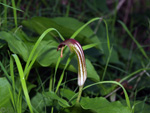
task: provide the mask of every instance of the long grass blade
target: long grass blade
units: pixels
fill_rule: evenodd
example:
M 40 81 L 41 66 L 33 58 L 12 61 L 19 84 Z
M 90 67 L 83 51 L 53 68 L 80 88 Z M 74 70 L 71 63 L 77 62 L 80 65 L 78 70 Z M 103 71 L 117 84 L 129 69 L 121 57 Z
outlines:
M 17 10 L 17 11 L 24 12 L 24 11 L 15 7 L 10 6 L 4 3 L 1 3 L 0 1 L 0 4 L 6 7 Z
M 119 81 L 120 83 L 126 80 L 140 72 L 146 70 L 150 70 L 150 68 L 142 68 L 138 70 L 137 70 L 134 72 L 128 75 Z
M 15 111 L 17 111 L 16 104 L 17 106 L 16 101 L 16 97 L 15 86 L 15 82 L 14 71 L 13 66 L 14 68 L 13 59 L 14 58 L 10 57 L 10 72 L 12 83 L 12 90 L 10 90 L 11 97 L 14 108 Z
M 48 32 L 52 31 L 56 31 L 59 35 L 62 40 L 64 40 L 63 36 L 55 29 L 54 28 L 50 28 L 44 31 L 44 32 L 39 38 L 35 44 L 30 54 L 25 67 L 24 73 L 26 77 L 27 80 L 28 76 L 26 76 L 27 72 L 28 74 L 29 72 L 37 57 L 40 51 L 39 51 L 35 53 L 36 50 L 42 40 Z M 31 62 L 32 60 L 32 64 Z
M 30 99 L 27 88 L 26 81 L 24 75 L 23 69 L 20 61 L 17 55 L 15 54 L 11 55 L 13 56 L 17 65 L 18 70 L 20 77 L 21 82 L 23 90 L 26 100 L 27 103 L 29 108 L 30 112 L 33 113 L 32 107 Z
M 74 39 L 79 33 L 80 32 L 88 25 L 94 21 L 102 19 L 103 18 L 96 17 L 98 18 L 94 18 L 89 21 L 78 29 L 78 30 L 70 37 Z
M 73 53 L 68 59 L 62 73 L 57 85 L 55 92 L 56 94 L 61 84 L 64 77 L 64 73 L 70 62 L 73 56 Z
M 16 29 L 18 25 L 17 22 L 17 15 L 15 3 L 15 0 L 12 0 L 12 6 L 14 7 L 13 10 L 14 18 L 15 24 Z
M 111 54 L 113 49 L 112 47 L 109 53 L 109 56 L 108 56 L 106 64 L 104 70 L 102 77 L 102 81 L 103 81 L 106 74 L 107 69 L 111 56 Z
M 4 6 L 4 26 L 7 27 L 7 8 L 8 7 Z M 5 0 L 3 0 L 4 4 L 7 4 L 7 1 Z
M 103 20 L 105 24 L 106 28 L 107 40 L 107 44 L 109 52 L 110 52 L 110 42 L 109 38 L 108 27 L 107 23 L 105 19 L 103 19 Z
M 121 21 L 118 21 L 122 26 L 131 38 L 136 44 L 137 46 L 140 50 L 143 55 L 144 57 L 145 55 L 145 58 L 149 59 L 149 58 L 146 53 L 142 47 L 139 43 L 134 37 L 128 29 L 126 25 Z
M 92 43 L 94 44 L 90 44 L 83 46 L 82 45 L 83 50 L 86 50 L 94 47 L 98 45 L 100 43 Z

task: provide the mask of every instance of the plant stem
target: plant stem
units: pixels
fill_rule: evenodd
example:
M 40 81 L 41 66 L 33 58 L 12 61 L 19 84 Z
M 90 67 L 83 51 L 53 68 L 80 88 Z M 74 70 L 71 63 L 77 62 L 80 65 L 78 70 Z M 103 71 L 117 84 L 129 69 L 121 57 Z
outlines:
M 17 29 L 18 24 L 17 26 L 17 15 L 15 3 L 15 0 L 12 0 L 13 11 L 14 15 L 15 26 Z
M 84 85 L 80 86 L 79 87 L 79 91 L 78 96 L 76 102 L 77 103 L 79 103 L 81 97 L 83 86 Z

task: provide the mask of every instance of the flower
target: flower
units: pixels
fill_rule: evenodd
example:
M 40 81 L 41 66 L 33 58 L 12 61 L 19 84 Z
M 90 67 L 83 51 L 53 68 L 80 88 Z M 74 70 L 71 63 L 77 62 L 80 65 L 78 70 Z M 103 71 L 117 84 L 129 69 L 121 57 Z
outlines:
M 78 61 L 78 84 L 79 86 L 83 86 L 86 80 L 87 76 L 86 66 L 84 54 L 83 50 L 79 42 L 74 39 L 68 39 L 66 40 L 61 43 L 60 44 L 57 49 L 57 52 L 60 48 L 61 50 L 61 57 L 63 57 L 63 49 L 66 44 L 69 48 L 70 50 L 70 51 L 75 53 L 77 57 Z

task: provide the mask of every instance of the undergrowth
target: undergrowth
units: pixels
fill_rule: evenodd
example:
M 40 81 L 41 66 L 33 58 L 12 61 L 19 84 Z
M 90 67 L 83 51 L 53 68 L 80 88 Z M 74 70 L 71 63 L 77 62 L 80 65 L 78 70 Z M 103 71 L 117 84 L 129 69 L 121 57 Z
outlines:
M 148 5 L 149 1 L 139 2 L 133 0 L 133 2 L 119 1 L 96 0 L 90 1 L 80 0 L 74 1 L 63 0 L 49 1 L 45 0 L 39 1 L 34 1 L 10 0 L 12 1 L 2 0 L 0 3 L 1 7 L 0 28 L 0 55 L 1 59 L 0 64 L 0 112 L 23 113 L 53 113 L 57 112 L 64 113 L 81 113 L 85 112 L 92 113 L 140 113 L 138 112 L 146 113 L 148 112 L 150 100 L 149 89 L 150 74 L 149 76 L 150 64 L 149 60 L 150 16 L 148 12 L 150 10 Z M 69 48 L 63 47 L 61 52 L 57 50 L 58 45 L 69 39 L 74 39 L 80 43 L 84 52 L 87 72 L 87 78 L 83 86 L 77 85 L 79 67 L 81 63 L 74 53 L 69 53 Z M 140 3 L 143 3 L 145 7 L 141 12 L 139 11 Z M 134 9 L 132 6 L 134 2 L 138 6 Z M 126 18 L 122 18 L 122 12 Z M 61 57 L 62 51 L 64 51 L 62 59 Z M 124 9 L 128 10 L 125 13 Z

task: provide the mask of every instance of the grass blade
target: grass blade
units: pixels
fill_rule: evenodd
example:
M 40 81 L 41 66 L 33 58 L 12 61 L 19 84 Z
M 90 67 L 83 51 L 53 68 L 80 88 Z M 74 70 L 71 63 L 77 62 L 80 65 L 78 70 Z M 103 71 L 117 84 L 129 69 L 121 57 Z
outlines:
M 134 37 L 128 29 L 126 25 L 121 21 L 118 21 L 122 26 L 131 38 L 136 44 L 138 48 L 139 48 L 141 52 L 145 57 L 145 58 L 149 59 L 149 58 L 146 53 L 142 47 Z
M 89 21 L 78 29 L 78 30 L 70 37 L 74 39 L 79 33 L 80 32 L 88 25 L 94 21 L 102 19 L 103 18 L 96 17 L 98 18 L 93 18 L 93 19 Z
M 109 61 L 111 57 L 112 49 L 113 49 L 112 47 L 109 53 L 109 56 L 108 56 L 106 64 L 104 70 L 102 77 L 102 81 L 103 81 L 106 73 L 109 62 Z
M 4 6 L 4 26 L 7 27 L 7 8 L 8 7 Z M 4 4 L 7 4 L 7 1 L 5 0 L 3 0 Z
M 72 56 L 73 58 L 73 53 L 68 59 L 62 73 L 56 88 L 55 92 L 56 94 L 61 84 L 64 77 L 64 73 L 71 60 Z
M 45 30 L 41 36 L 39 38 L 35 44 L 30 54 L 25 67 L 24 73 L 26 77 L 25 76 L 26 80 L 28 77 L 29 76 L 25 74 L 28 74 L 30 70 L 36 59 L 37 58 L 40 51 L 39 50 L 36 54 L 35 52 L 40 43 L 47 33 L 51 31 L 56 31 L 59 35 L 62 40 L 64 40 L 63 36 L 55 29 L 54 28 L 50 28 L 46 30 Z
M 0 4 L 6 7 L 17 10 L 17 11 L 24 12 L 24 11 L 15 7 L 12 7 L 4 3 L 1 3 L 0 1 Z
M 94 44 L 90 44 L 83 46 L 82 45 L 83 50 L 86 50 L 94 47 L 98 45 L 98 43 L 92 43 Z
M 12 0 L 12 6 L 14 7 L 13 10 L 14 16 L 15 26 L 17 29 L 18 24 L 17 26 L 17 15 L 15 3 L 15 0 Z
M 18 71 L 20 76 L 20 80 L 22 85 L 23 90 L 26 100 L 27 103 L 29 108 L 30 112 L 33 113 L 32 107 L 30 99 L 28 92 L 28 91 L 25 78 L 24 75 L 23 69 L 20 61 L 17 55 L 15 54 L 11 55 L 13 56 L 17 65 Z
M 108 30 L 108 26 L 106 20 L 103 19 L 103 20 L 105 24 L 106 28 L 107 40 L 107 44 L 109 52 L 110 54 L 110 43 Z
M 10 84 L 11 85 L 12 84 L 9 74 L 8 75 L 7 71 L 1 61 L 0 62 L 0 66 L 3 71 L 5 76 Z
M 142 68 L 128 75 L 119 81 L 121 83 L 131 77 L 142 71 L 146 70 L 150 70 L 150 68 Z

